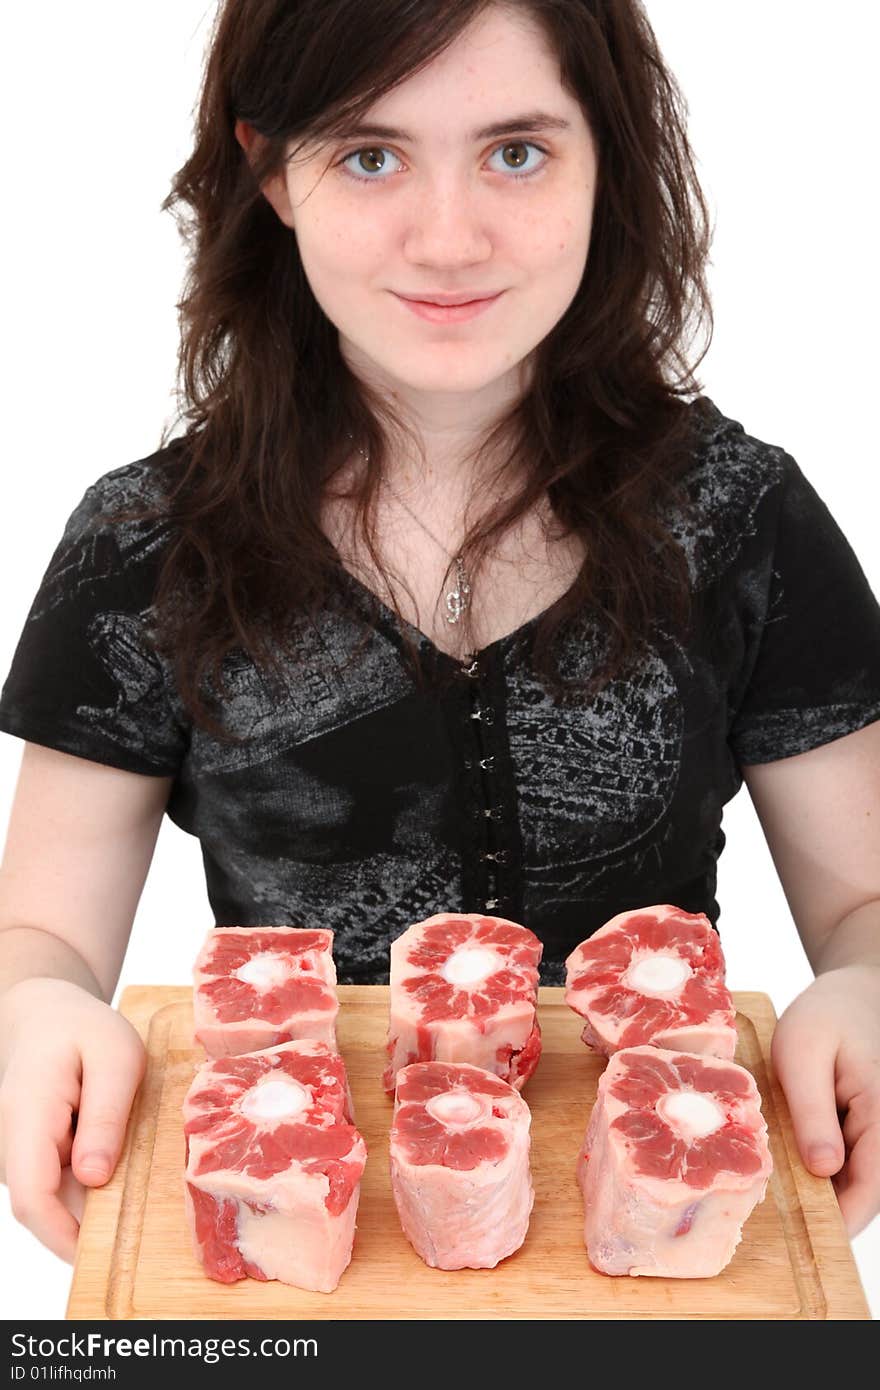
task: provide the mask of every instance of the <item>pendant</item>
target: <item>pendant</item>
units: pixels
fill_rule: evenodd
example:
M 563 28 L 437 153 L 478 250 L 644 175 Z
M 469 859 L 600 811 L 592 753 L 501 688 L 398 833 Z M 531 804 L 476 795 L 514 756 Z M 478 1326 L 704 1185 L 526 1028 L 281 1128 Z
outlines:
M 467 606 L 470 589 L 461 559 L 457 556 L 456 560 L 457 570 L 457 586 L 446 595 L 446 604 L 449 611 L 447 622 L 451 624 L 457 623 Z

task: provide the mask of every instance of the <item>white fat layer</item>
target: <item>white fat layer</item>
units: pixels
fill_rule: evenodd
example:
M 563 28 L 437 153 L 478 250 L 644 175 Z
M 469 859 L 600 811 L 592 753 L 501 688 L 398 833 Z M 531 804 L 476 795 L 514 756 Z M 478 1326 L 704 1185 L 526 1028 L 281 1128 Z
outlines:
M 270 1079 L 258 1083 L 246 1094 L 241 1103 L 241 1109 L 250 1120 L 258 1120 L 290 1118 L 298 1114 L 311 1105 L 311 1096 L 309 1091 L 299 1083 L 292 1079 Z
M 275 952 L 263 952 L 255 955 L 234 972 L 235 977 L 262 990 L 268 990 L 285 982 L 289 976 L 289 967 Z
M 623 983 L 646 995 L 662 995 L 678 989 L 692 973 L 690 966 L 676 955 L 650 954 L 639 959 L 631 965 L 624 978 Z
M 447 982 L 458 985 L 471 985 L 483 980 L 503 967 L 504 963 L 494 951 L 484 947 L 463 947 L 453 952 L 442 968 L 441 973 Z
M 487 1106 L 483 1100 L 466 1091 L 460 1090 L 452 1090 L 433 1097 L 426 1102 L 426 1110 L 432 1117 L 445 1126 L 467 1127 L 483 1117 L 486 1112 Z
M 656 1107 L 659 1114 L 678 1131 L 681 1136 L 689 1140 L 706 1137 L 721 1127 L 726 1121 L 725 1113 L 717 1103 L 704 1093 L 693 1091 L 680 1091 L 661 1098 Z

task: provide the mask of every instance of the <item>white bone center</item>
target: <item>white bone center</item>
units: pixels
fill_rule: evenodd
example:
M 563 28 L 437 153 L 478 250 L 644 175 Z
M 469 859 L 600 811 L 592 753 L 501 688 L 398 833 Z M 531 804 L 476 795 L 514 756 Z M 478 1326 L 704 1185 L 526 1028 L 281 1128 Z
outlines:
M 484 1116 L 487 1106 L 485 1102 L 468 1092 L 460 1090 L 452 1090 L 433 1097 L 426 1103 L 426 1110 L 432 1117 L 445 1126 L 469 1126 Z
M 693 972 L 688 964 L 677 956 L 671 955 L 653 954 L 642 957 L 632 964 L 623 978 L 622 983 L 646 995 L 662 995 L 678 989 Z
M 504 963 L 493 950 L 483 947 L 463 947 L 453 952 L 442 968 L 441 973 L 447 982 L 459 985 L 476 984 L 503 967 Z
M 656 1106 L 658 1114 L 684 1138 L 690 1140 L 706 1137 L 721 1127 L 726 1121 L 725 1113 L 715 1101 L 703 1093 L 694 1091 L 681 1091 L 661 1097 Z
M 311 1097 L 309 1092 L 304 1086 L 292 1079 L 271 1079 L 255 1085 L 245 1096 L 241 1104 L 242 1111 L 252 1120 L 291 1118 L 310 1106 Z
M 265 991 L 283 983 L 289 978 L 289 966 L 275 952 L 262 952 L 253 956 L 234 972 L 235 977 L 261 990 Z

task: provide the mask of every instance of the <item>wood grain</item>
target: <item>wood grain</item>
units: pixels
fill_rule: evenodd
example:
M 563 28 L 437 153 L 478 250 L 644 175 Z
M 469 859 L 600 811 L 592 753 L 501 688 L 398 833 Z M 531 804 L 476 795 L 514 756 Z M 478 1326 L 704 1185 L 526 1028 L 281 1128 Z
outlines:
M 88 1191 L 67 1311 L 68 1319 L 502 1318 L 777 1319 L 868 1319 L 870 1315 L 831 1183 L 811 1176 L 799 1161 L 788 1109 L 769 1062 L 775 1014 L 767 995 L 737 993 L 738 1061 L 755 1075 L 768 1124 L 774 1167 L 766 1198 L 747 1221 L 742 1242 L 728 1267 L 713 1279 L 685 1280 L 601 1276 L 590 1267 L 583 1243 L 583 1211 L 573 1171 L 604 1062 L 580 1042 L 581 1021 L 564 1005 L 562 988 L 542 987 L 538 994 L 543 1046 L 541 1063 L 523 1092 L 532 1112 L 532 1174 L 537 1197 L 524 1247 L 493 1270 L 446 1272 L 426 1267 L 401 1232 L 388 1175 L 388 1131 L 393 1106 L 380 1087 L 389 994 L 386 986 L 340 986 L 339 1044 L 348 1069 L 356 1115 L 369 1155 L 362 1186 L 353 1258 L 334 1294 L 311 1293 L 271 1280 L 222 1285 L 206 1277 L 193 1252 L 184 1212 L 181 1102 L 205 1051 L 193 1041 L 190 988 L 142 986 L 125 990 L 119 1008 L 146 1040 L 149 1064 L 132 1110 L 122 1157 L 108 1185 Z

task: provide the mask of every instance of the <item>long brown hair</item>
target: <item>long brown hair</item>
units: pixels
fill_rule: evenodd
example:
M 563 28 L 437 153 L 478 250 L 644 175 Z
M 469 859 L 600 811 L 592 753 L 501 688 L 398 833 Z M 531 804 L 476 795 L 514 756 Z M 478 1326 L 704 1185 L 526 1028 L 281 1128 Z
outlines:
M 391 431 L 411 437 L 389 403 L 354 377 L 340 354 L 337 331 L 313 297 L 292 235 L 260 191 L 265 181 L 281 171 L 291 143 L 335 138 L 382 95 L 446 49 L 492 0 L 369 0 L 369 24 L 360 0 L 222 0 L 208 48 L 192 153 L 174 177 L 163 211 L 185 204 L 191 216 L 175 215 L 189 251 L 178 360 L 178 398 L 187 428 L 160 456 L 169 465 L 164 509 L 125 513 L 169 520 L 169 540 L 154 595 L 154 640 L 173 663 L 178 692 L 195 722 L 228 739 L 203 682 L 206 672 L 222 694 L 224 661 L 235 648 L 275 675 L 296 653 L 297 622 L 317 623 L 327 604 L 344 599 L 339 556 L 320 526 L 321 496 L 357 444 L 371 461 L 355 493 L 358 525 L 380 574 L 389 577 L 376 543 L 374 507 Z M 536 349 L 531 386 L 472 454 L 476 465 L 501 453 L 524 485 L 471 528 L 460 550 L 474 579 L 494 541 L 546 495 L 563 530 L 583 538 L 587 557 L 573 586 L 537 621 L 535 666 L 560 699 L 585 688 L 563 680 L 551 653 L 557 630 L 590 608 L 608 634 L 604 660 L 585 687 L 595 693 L 643 651 L 656 618 L 683 633 L 692 617 L 686 556 L 660 518 L 666 504 L 688 505 L 681 485 L 702 403 L 693 373 L 711 342 L 712 313 L 704 274 L 712 234 L 685 129 L 685 104 L 638 0 L 506 0 L 541 24 L 559 59 L 562 83 L 579 101 L 597 145 L 598 183 L 585 276 L 565 314 Z M 234 134 L 239 118 L 263 136 L 259 153 L 248 158 Z M 701 323 L 708 340 L 691 368 L 687 349 Z M 426 680 L 418 649 L 403 629 L 416 681 Z M 162 432 L 163 451 L 177 422 Z

